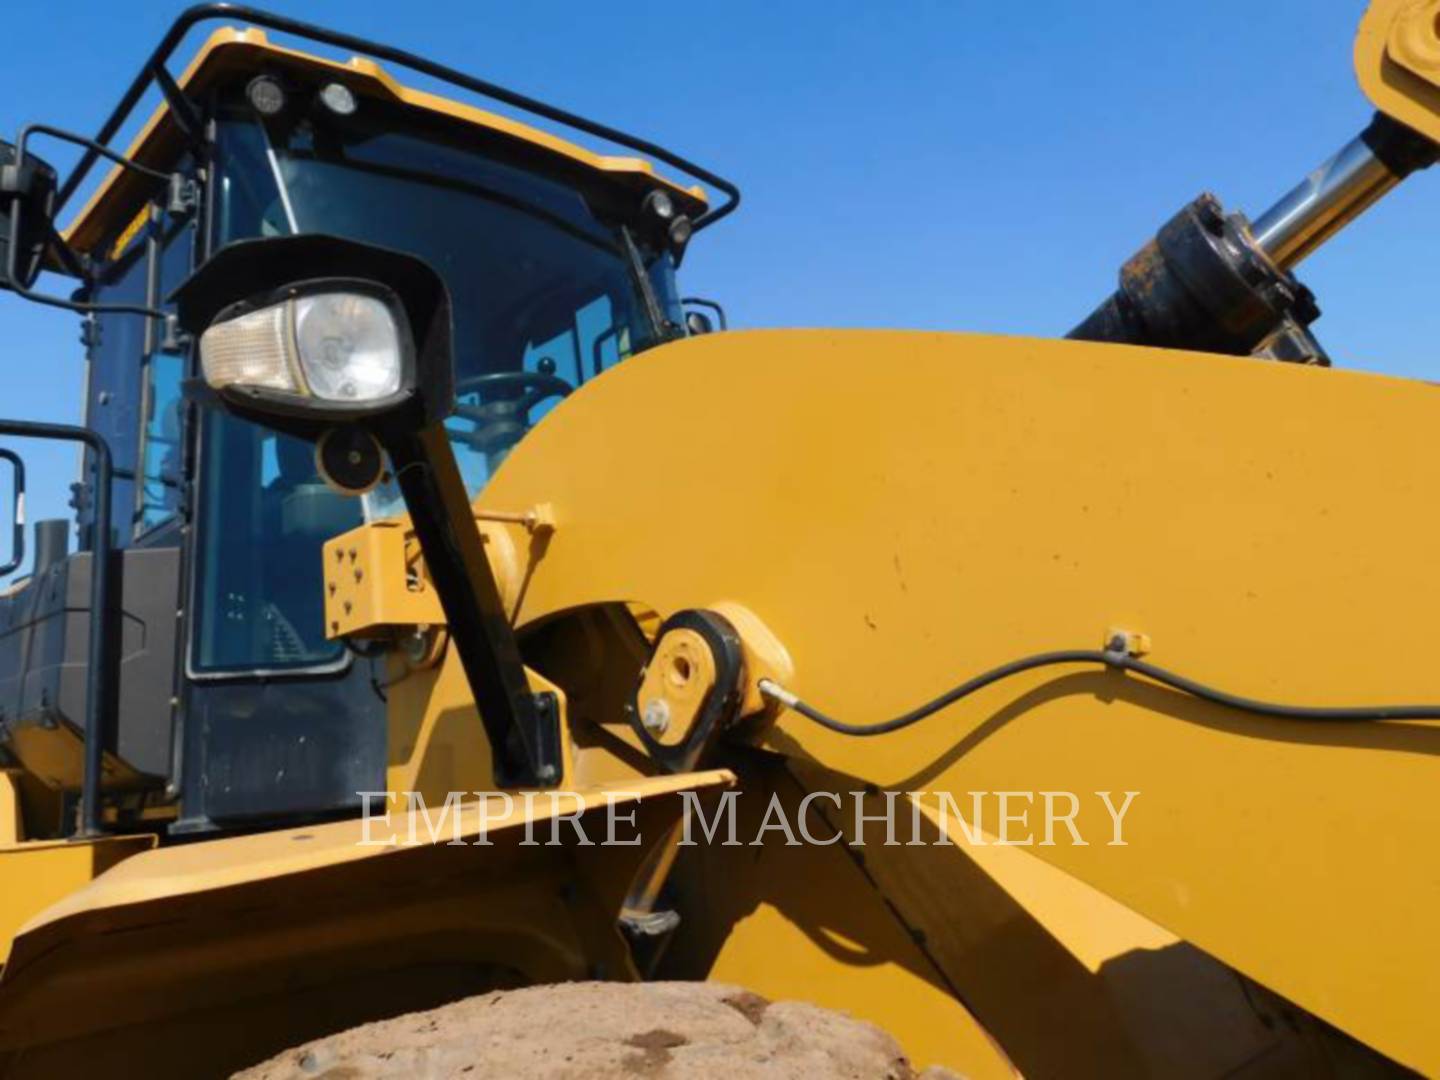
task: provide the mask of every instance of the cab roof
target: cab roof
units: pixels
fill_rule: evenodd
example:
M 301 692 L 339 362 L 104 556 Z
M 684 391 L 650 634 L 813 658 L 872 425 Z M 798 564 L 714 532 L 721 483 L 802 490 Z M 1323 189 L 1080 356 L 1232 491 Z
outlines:
M 707 196 L 700 186 L 685 187 L 657 173 L 652 163 L 640 157 L 603 155 L 508 117 L 399 84 L 378 62 L 356 56 L 342 63 L 272 43 L 262 29 L 223 27 L 211 33 L 176 83 L 192 98 L 234 76 L 267 72 L 289 75 L 301 80 L 327 76 L 343 83 L 360 98 L 378 98 L 507 138 L 555 156 L 558 163 L 578 164 L 619 185 L 634 189 L 637 199 L 658 184 L 666 188 L 684 212 L 696 217 L 707 209 Z M 117 165 L 113 168 L 67 227 L 64 238 L 76 250 L 99 255 L 98 247 L 125 231 L 153 194 L 153 182 Z M 167 103 L 160 105 L 132 142 L 124 156 L 159 169 L 171 166 L 185 146 L 185 138 Z

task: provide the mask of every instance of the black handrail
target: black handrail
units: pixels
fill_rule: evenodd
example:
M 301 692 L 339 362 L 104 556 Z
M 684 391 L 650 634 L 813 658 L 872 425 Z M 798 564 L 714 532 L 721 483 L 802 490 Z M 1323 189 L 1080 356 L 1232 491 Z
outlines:
M 409 52 L 241 4 L 209 3 L 189 7 L 173 23 L 95 137 L 96 144 L 108 145 L 184 38 L 195 25 L 208 20 L 229 18 L 396 64 L 651 157 L 680 170 L 724 193 L 728 200 L 699 217 L 694 224 L 696 231 L 735 211 L 741 198 L 737 185 L 649 141 L 545 103 Z M 90 147 L 68 176 L 58 193 L 57 211 L 67 203 L 100 155 Z
M 91 546 L 90 611 L 86 681 L 84 769 L 82 783 L 80 838 L 92 838 L 101 834 L 100 809 L 100 780 L 102 771 L 104 719 L 114 698 L 113 679 L 118 675 L 118 636 L 105 633 L 109 603 L 112 456 L 106 439 L 87 427 L 16 420 L 0 420 L 0 435 L 49 440 L 81 442 L 92 451 L 95 472 L 93 524 Z
M 680 302 L 682 306 L 688 305 L 710 309 L 715 312 L 718 318 L 720 330 L 724 331 L 728 330 L 728 322 L 725 310 L 718 302 L 705 298 L 694 296 L 680 298 Z

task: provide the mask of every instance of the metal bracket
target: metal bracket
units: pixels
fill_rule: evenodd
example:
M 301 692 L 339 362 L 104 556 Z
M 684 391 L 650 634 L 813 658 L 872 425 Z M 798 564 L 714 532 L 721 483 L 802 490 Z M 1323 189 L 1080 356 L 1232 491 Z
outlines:
M 715 744 L 728 725 L 737 717 L 742 700 L 745 668 L 741 638 L 729 621 L 717 613 L 698 608 L 675 613 L 661 625 L 651 659 L 652 664 L 661 650 L 667 634 L 676 631 L 691 631 L 699 636 L 709 650 L 714 666 L 714 681 L 682 741 L 667 744 L 656 736 L 664 731 L 664 725 L 647 724 L 646 705 L 638 700 L 646 679 L 643 670 L 631 701 L 625 705 L 626 718 L 648 753 L 667 772 L 675 773 L 692 771 Z
M 153 69 L 154 79 L 171 109 L 171 114 L 192 149 L 197 150 L 203 148 L 205 144 L 202 119 L 194 104 L 180 87 L 163 63 L 156 63 Z
M 562 753 L 558 696 L 551 691 L 533 694 L 532 729 L 526 741 L 532 750 L 535 761 L 533 771 L 527 770 L 524 774 L 513 773 L 503 766 L 503 759 L 497 756 L 495 766 L 495 778 L 497 785 L 503 788 L 532 786 L 537 783 L 541 786 L 551 786 L 560 779 Z
M 187 353 L 193 340 L 191 335 L 180 329 L 177 316 L 173 313 L 165 315 L 159 349 L 162 353 L 177 354 Z
M 199 184 L 192 178 L 179 173 L 174 173 L 169 177 L 168 194 L 166 206 L 167 213 L 174 217 L 182 217 L 190 215 L 198 209 L 200 201 L 200 193 Z
M 81 322 L 80 339 L 81 344 L 88 351 L 96 349 L 100 345 L 101 335 L 100 323 L 92 313 L 83 317 Z

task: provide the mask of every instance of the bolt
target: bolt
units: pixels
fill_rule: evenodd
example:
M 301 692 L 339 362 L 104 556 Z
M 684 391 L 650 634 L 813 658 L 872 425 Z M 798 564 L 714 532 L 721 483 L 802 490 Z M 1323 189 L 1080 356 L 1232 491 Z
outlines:
M 1225 221 L 1222 208 L 1218 201 L 1212 196 L 1207 194 L 1196 201 L 1196 213 L 1202 227 L 1214 235 L 1220 235 L 1224 232 Z
M 653 699 L 644 705 L 642 713 L 642 725 L 646 731 L 655 736 L 661 735 L 668 729 L 670 721 L 670 710 L 667 702 L 662 699 Z

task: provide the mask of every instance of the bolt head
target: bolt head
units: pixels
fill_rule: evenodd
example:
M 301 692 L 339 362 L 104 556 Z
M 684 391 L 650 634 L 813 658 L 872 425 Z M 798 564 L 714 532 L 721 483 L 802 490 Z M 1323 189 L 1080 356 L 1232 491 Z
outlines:
M 667 702 L 661 699 L 653 699 L 644 705 L 641 718 L 642 725 L 646 731 L 655 736 L 662 734 L 668 729 L 670 721 L 670 710 Z

